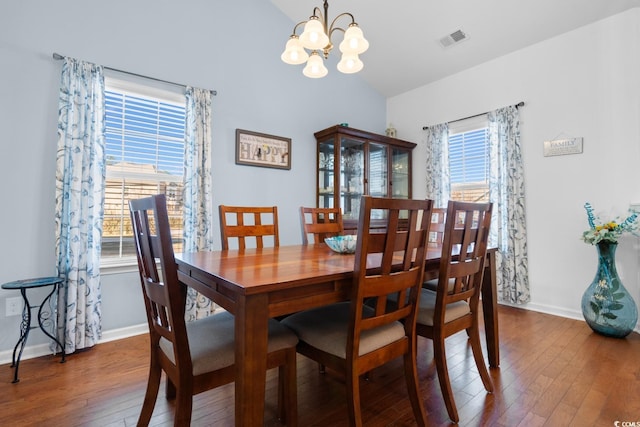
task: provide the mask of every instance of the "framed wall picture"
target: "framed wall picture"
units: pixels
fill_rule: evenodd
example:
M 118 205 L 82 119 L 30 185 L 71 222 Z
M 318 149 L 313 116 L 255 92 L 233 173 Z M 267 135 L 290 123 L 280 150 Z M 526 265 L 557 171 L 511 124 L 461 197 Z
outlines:
M 291 169 L 291 139 L 255 132 L 240 129 L 236 129 L 236 164 L 284 169 Z

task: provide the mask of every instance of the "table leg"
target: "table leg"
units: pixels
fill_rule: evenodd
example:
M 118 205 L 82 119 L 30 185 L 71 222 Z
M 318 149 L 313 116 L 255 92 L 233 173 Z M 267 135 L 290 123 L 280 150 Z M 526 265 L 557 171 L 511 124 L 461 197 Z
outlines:
M 240 427 L 263 426 L 267 360 L 268 314 L 268 299 L 266 294 L 258 295 L 242 296 L 237 302 L 237 310 L 235 314 L 235 361 L 237 374 L 235 384 L 235 425 Z
M 489 251 L 487 256 L 484 274 L 482 290 L 482 301 L 487 350 L 488 352 L 489 366 L 497 368 L 500 362 L 499 347 L 498 322 L 497 291 L 496 262 L 496 251 Z
M 44 325 L 44 321 L 51 320 L 54 327 L 54 334 L 55 332 L 55 322 L 52 321 L 53 315 L 53 309 L 51 309 L 51 305 L 50 301 L 52 296 L 58 288 L 55 284 L 50 294 L 45 298 L 39 308 L 38 313 L 38 322 L 39 326 L 43 333 L 53 340 L 60 348 L 62 353 L 62 358 L 61 363 L 65 363 L 65 347 L 55 336 L 48 332 Z M 48 318 L 43 318 L 43 308 L 47 303 L 51 310 Z
M 31 327 L 31 307 L 26 294 L 26 289 L 22 288 L 20 289 L 24 304 L 21 325 L 21 335 L 13 351 L 11 367 L 15 367 L 14 374 L 14 379 L 11 383 L 15 383 L 19 382 L 18 373 L 20 361 Z M 16 359 L 16 352 L 20 346 L 20 349 Z

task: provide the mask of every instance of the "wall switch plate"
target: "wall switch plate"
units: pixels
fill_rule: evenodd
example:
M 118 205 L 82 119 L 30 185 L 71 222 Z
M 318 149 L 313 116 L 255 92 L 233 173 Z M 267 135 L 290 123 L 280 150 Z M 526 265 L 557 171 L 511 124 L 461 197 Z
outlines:
M 21 297 L 10 297 L 6 299 L 6 316 L 12 316 L 21 314 L 23 310 L 23 302 Z

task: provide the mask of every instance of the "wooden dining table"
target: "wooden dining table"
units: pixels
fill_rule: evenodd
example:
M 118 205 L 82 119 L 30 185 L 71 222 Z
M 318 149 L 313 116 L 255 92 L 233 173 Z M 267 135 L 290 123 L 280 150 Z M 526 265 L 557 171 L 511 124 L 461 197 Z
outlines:
M 263 426 L 266 377 L 267 332 L 268 319 L 349 299 L 354 267 L 354 255 L 335 253 L 324 244 L 283 246 L 272 248 L 199 252 L 176 254 L 179 280 L 235 315 L 235 361 L 236 369 L 235 392 L 235 426 Z M 499 366 L 499 352 L 495 260 L 496 249 L 488 250 L 482 293 L 482 303 L 488 354 L 490 366 L 495 367 Z M 425 277 L 436 277 L 442 248 L 434 245 L 429 247 L 425 272 Z

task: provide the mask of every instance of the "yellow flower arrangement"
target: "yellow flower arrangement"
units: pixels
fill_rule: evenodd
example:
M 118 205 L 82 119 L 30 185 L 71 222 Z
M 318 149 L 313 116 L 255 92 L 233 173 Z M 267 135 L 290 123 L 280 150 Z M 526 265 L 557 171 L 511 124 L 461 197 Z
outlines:
M 596 224 L 597 218 L 594 214 L 591 204 L 587 202 L 584 206 L 587 212 L 588 222 L 590 227 L 587 231 L 583 232 L 582 238 L 584 242 L 594 245 L 601 242 L 616 243 L 621 235 L 628 232 L 634 234 L 638 227 L 638 213 L 632 212 L 624 221 L 616 222 L 615 220 L 600 224 Z

